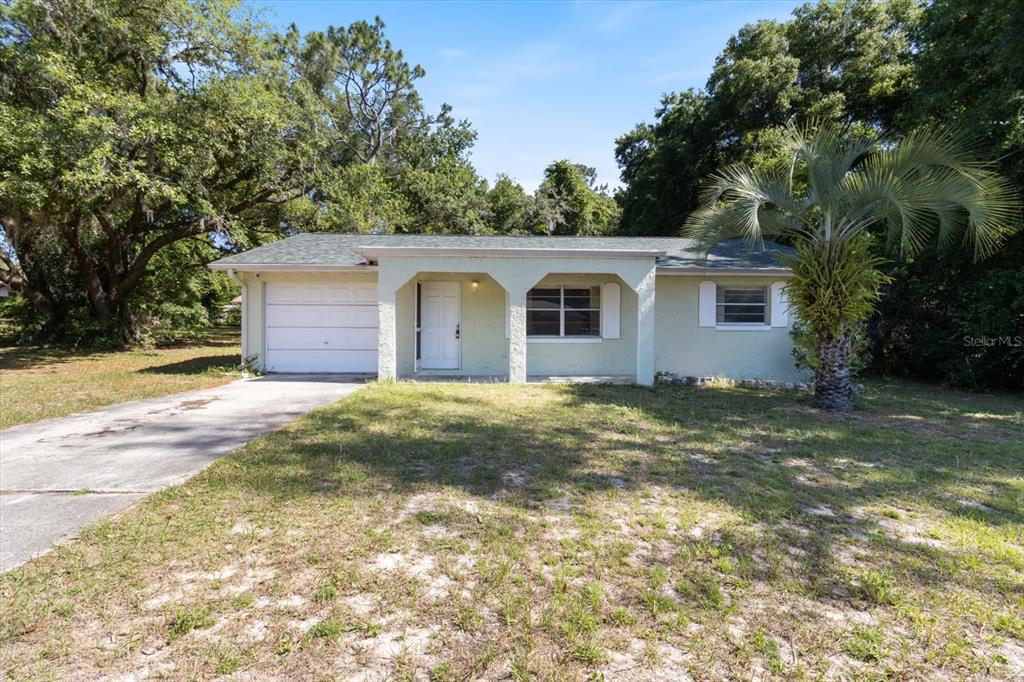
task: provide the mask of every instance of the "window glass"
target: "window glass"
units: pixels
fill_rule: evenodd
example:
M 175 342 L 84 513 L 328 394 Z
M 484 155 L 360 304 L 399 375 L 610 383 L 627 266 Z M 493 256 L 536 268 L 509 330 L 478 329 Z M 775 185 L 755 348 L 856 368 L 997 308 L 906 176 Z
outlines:
M 596 310 L 600 308 L 600 287 L 593 287 L 585 289 L 567 288 L 564 291 L 566 309 L 589 309 Z
M 527 297 L 527 309 L 559 309 L 560 305 L 561 293 L 560 289 L 545 288 L 543 289 L 534 289 L 529 291 Z
M 536 288 L 527 293 L 527 336 L 543 336 L 568 337 L 577 336 L 600 337 L 600 286 L 582 288 L 580 287 Z
M 716 321 L 720 324 L 765 324 L 767 319 L 767 290 L 763 287 L 725 287 L 719 286 L 716 293 L 717 299 Z
M 599 315 L 599 311 L 593 310 L 579 311 L 581 310 L 566 310 L 564 314 L 565 316 L 565 336 L 600 336 L 600 331 L 598 321 Z
M 560 310 L 527 310 L 527 336 L 560 336 Z

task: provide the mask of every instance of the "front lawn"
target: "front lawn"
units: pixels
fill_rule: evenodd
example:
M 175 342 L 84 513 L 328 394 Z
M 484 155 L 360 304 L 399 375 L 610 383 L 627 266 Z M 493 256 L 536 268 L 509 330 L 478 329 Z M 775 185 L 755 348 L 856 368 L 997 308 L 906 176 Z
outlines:
M 180 347 L 118 351 L 94 351 L 40 347 L 0 347 L 0 428 L 90 410 L 124 401 L 155 397 L 222 384 L 239 377 L 235 369 L 239 362 L 239 341 L 237 329 L 211 332 L 190 345 Z
M 854 416 L 832 417 L 812 411 L 792 393 L 725 388 L 508 385 L 378 384 L 246 446 L 193 479 L 84 532 L 81 538 L 0 578 L 0 667 L 13 677 L 91 678 L 126 675 L 204 678 L 228 674 L 295 679 L 640 679 L 776 678 L 1021 678 L 1024 663 L 1024 398 L 983 396 L 899 383 L 872 383 Z

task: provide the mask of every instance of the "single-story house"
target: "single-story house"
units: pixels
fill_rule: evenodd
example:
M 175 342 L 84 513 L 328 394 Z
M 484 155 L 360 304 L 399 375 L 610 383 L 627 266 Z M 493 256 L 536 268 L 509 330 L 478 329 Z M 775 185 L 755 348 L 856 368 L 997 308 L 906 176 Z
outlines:
M 791 357 L 790 317 L 783 287 L 792 273 L 778 259 L 788 248 L 766 242 L 760 249 L 740 240 L 721 243 L 705 258 L 690 239 L 676 238 L 383 235 L 313 233 L 294 236 L 213 262 L 209 267 L 231 273 L 242 285 L 242 357 L 266 373 L 375 373 L 381 380 L 442 375 L 501 377 L 518 384 L 530 377 L 581 376 L 628 377 L 640 384 L 651 385 L 657 373 L 792 381 L 800 378 Z

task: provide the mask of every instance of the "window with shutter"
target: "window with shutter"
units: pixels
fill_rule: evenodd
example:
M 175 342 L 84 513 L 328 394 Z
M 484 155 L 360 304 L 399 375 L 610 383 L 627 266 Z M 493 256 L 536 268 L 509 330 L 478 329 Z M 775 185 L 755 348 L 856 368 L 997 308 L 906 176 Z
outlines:
M 601 334 L 600 320 L 601 296 L 601 287 L 595 286 L 583 288 L 560 286 L 536 288 L 529 291 L 527 295 L 526 312 L 528 337 L 582 337 L 599 338 Z

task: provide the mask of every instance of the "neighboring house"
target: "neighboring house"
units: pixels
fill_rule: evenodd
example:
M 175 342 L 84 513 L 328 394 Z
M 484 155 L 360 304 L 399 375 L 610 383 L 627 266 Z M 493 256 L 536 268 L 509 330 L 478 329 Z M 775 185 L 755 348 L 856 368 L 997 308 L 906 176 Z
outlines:
M 0 298 L 6 298 L 9 296 L 10 292 L 9 286 L 6 282 L 0 281 Z
M 790 381 L 800 378 L 791 358 L 790 322 L 783 288 L 790 273 L 777 259 L 787 248 L 767 243 L 758 251 L 740 240 L 720 244 L 703 260 L 692 241 L 678 238 L 462 236 L 329 234 L 302 234 L 216 261 L 209 267 L 229 272 L 242 282 L 242 356 L 266 372 L 374 372 L 381 379 L 442 375 L 507 377 L 512 383 L 523 383 L 528 376 L 628 376 L 641 384 L 652 385 L 657 371 L 692 376 L 722 376 Z

